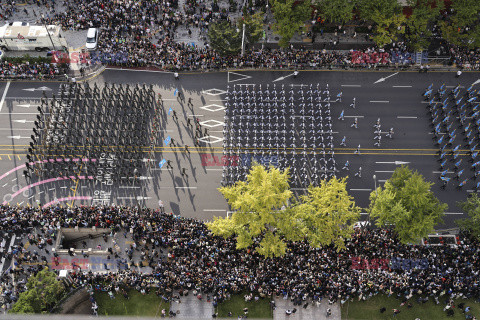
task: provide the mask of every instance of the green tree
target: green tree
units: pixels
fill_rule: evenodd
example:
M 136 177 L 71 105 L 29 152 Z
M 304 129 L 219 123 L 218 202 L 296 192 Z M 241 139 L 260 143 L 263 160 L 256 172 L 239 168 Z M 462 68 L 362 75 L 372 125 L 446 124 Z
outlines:
M 433 183 L 425 181 L 422 175 L 417 172 L 413 172 L 407 166 L 403 166 L 396 169 L 390 179 L 386 181 L 384 187 L 379 187 L 370 194 L 370 214 L 371 218 L 376 220 L 376 225 L 381 227 L 392 225 L 397 233 L 401 242 L 406 244 L 416 241 L 432 232 L 435 225 L 442 221 L 444 213 L 448 206 L 441 203 L 434 195 L 430 189 Z
M 326 246 L 333 243 L 337 250 L 345 249 L 345 240 L 351 238 L 354 224 L 358 221 L 360 208 L 356 206 L 352 196 L 349 195 L 346 186 L 346 178 L 338 179 L 335 177 L 328 181 L 322 180 L 319 187 L 309 186 L 307 195 L 301 197 L 302 202 L 294 208 L 295 216 L 303 225 L 303 232 L 311 245 L 315 247 Z
M 406 20 L 405 16 L 401 13 L 392 15 L 391 17 L 385 17 L 378 20 L 376 27 L 374 30 L 374 34 L 372 38 L 376 45 L 381 48 L 395 41 L 399 40 L 401 36 L 405 33 L 405 28 L 404 24 Z
M 412 13 L 406 22 L 406 31 L 405 35 L 408 42 L 409 47 L 415 51 L 419 51 L 427 49 L 430 43 L 430 40 L 432 36 L 432 30 L 431 26 L 437 21 L 441 11 L 444 7 L 443 1 L 419 0 L 408 0 L 408 6 L 412 7 Z
M 355 1 L 349 0 L 320 0 L 315 3 L 319 6 L 322 16 L 326 18 L 326 20 L 332 23 L 344 24 L 352 20 L 353 16 L 353 12 L 355 5 Z
M 216 50 L 222 55 L 231 55 L 235 54 L 239 52 L 241 48 L 241 43 L 242 35 L 241 31 L 237 31 L 237 28 L 226 21 L 223 21 L 211 24 L 209 28 L 208 33 L 209 42 L 212 48 Z
M 246 26 L 245 32 L 247 43 L 255 43 L 260 40 L 263 35 L 264 28 L 263 19 L 263 12 L 258 12 L 252 15 L 246 15 L 242 20 L 238 20 L 237 24 L 238 30 L 242 30 L 244 22 Z
M 279 43 L 280 47 L 288 47 L 290 40 L 297 32 L 301 32 L 306 30 L 305 25 L 305 21 L 311 17 L 310 1 L 305 1 L 297 3 L 297 0 L 274 0 L 273 5 L 273 10 L 275 21 L 273 28 L 277 34 L 281 36 Z
M 454 12 L 447 19 L 447 21 L 442 21 L 440 25 L 443 37 L 452 44 L 472 48 L 480 46 L 480 36 L 478 33 L 480 30 L 479 26 L 480 18 L 479 20 L 480 12 L 480 2 L 477 0 L 456 0 L 452 2 L 451 8 Z
M 397 0 L 358 0 L 358 9 L 362 18 L 363 19 L 374 23 L 375 27 L 373 31 L 373 39 L 378 46 L 382 47 L 394 41 L 397 41 L 401 35 L 405 33 L 405 28 L 404 24 L 406 19 L 402 13 L 402 9 Z
M 56 274 L 48 270 L 48 268 L 45 268 L 40 271 L 34 276 L 29 278 L 27 284 L 27 290 L 20 294 L 18 301 L 13 306 L 11 310 L 12 313 L 40 313 L 48 311 L 48 307 L 52 306 L 57 302 L 64 290 L 64 286 L 62 282 L 58 280 Z
M 474 237 L 480 240 L 480 199 L 476 193 L 474 193 L 469 196 L 465 202 L 459 202 L 458 205 L 464 212 L 468 214 L 469 218 L 465 219 L 460 219 L 456 221 L 459 226 L 463 229 L 468 231 Z
M 216 235 L 225 237 L 236 236 L 237 248 L 242 249 L 252 247 L 260 254 L 267 257 L 280 256 L 285 255 L 286 241 L 295 241 L 303 239 L 301 231 L 302 224 L 294 218 L 293 211 L 289 204 L 292 195 L 288 181 L 289 177 L 288 169 L 282 172 L 278 169 L 271 167 L 267 169 L 260 165 L 256 164 L 251 169 L 246 181 L 239 181 L 235 185 L 219 188 L 221 192 L 234 212 L 230 217 L 214 217 L 214 221 L 207 223 L 207 227 Z

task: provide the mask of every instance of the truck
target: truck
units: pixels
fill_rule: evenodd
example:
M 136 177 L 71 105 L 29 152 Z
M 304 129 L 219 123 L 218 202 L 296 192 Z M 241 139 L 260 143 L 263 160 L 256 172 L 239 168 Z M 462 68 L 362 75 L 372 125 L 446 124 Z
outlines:
M 65 39 L 61 33 L 61 27 L 55 25 L 33 26 L 22 26 L 5 24 L 7 25 L 0 27 L 0 49 L 4 51 L 29 51 L 33 50 L 37 51 L 64 50 L 68 47 Z

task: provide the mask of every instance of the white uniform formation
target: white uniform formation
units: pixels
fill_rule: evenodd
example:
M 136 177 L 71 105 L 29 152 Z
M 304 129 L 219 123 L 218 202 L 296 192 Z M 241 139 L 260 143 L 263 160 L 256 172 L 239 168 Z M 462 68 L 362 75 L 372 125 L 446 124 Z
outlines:
M 235 85 L 228 89 L 223 133 L 225 138 L 223 144 L 224 155 L 226 159 L 236 159 L 224 162 L 222 185 L 229 185 L 245 179 L 251 165 L 254 161 L 264 165 L 272 165 L 281 169 L 290 168 L 291 183 L 292 187 L 304 187 L 310 185 L 318 185 L 319 179 L 327 179 L 334 175 L 337 170 L 334 155 L 334 147 L 333 143 L 330 92 L 328 86 L 322 88 L 318 85 L 309 85 L 289 86 Z

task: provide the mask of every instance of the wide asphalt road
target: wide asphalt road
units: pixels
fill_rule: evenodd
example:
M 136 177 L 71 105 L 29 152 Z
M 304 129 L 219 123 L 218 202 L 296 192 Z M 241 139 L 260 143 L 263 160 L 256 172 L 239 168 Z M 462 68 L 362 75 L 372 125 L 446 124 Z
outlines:
M 338 176 L 348 176 L 348 188 L 359 206 L 368 208 L 370 193 L 389 178 L 396 167 L 403 163 L 418 171 L 435 184 L 432 188 L 438 198 L 449 205 L 444 227 L 454 226 L 453 220 L 465 216 L 456 205 L 456 201 L 464 201 L 473 190 L 474 182 L 470 180 L 463 189 L 457 190 L 452 183 L 444 190 L 440 189 L 439 173 L 435 146 L 430 133 L 430 122 L 422 97 L 425 87 L 432 83 L 437 87 L 444 83 L 450 87 L 460 85 L 468 87 L 480 78 L 480 73 L 465 72 L 457 79 L 454 72 L 432 72 L 420 74 L 416 72 L 324 71 L 301 71 L 297 78 L 293 78 L 292 71 L 243 71 L 181 74 L 179 80 L 174 80 L 173 74 L 166 72 L 136 71 L 109 69 L 87 81 L 91 84 L 96 83 L 101 87 L 106 82 L 121 84 L 153 84 L 156 91 L 162 94 L 166 111 L 172 108 L 179 116 L 179 120 L 175 122 L 171 116 L 167 116 L 167 124 L 156 146 L 154 163 L 158 164 L 163 159 L 173 161 L 173 169 L 160 168 L 156 165 L 142 173 L 140 184 L 108 186 L 83 180 L 71 181 L 38 181 L 34 184 L 26 181 L 22 175 L 26 150 L 37 113 L 36 108 L 44 90 L 49 97 L 58 94 L 60 82 L 0 82 L 0 188 L 3 201 L 13 204 L 39 204 L 44 205 L 58 203 L 62 205 L 102 203 L 109 204 L 144 205 L 157 208 L 160 198 L 165 204 L 166 210 L 183 216 L 209 220 L 216 215 L 226 216 L 228 209 L 227 204 L 217 190 L 221 182 L 222 131 L 226 88 L 235 84 L 303 85 L 318 84 L 324 88 L 328 83 L 332 97 L 343 91 L 342 101 L 332 103 L 332 111 L 335 148 L 335 158 L 340 169 L 346 161 L 350 161 L 350 171 L 340 170 Z M 201 148 L 193 148 L 193 135 L 187 124 L 187 117 L 198 117 L 204 127 L 209 128 L 209 137 L 201 139 L 205 145 Z M 394 128 L 394 138 L 390 140 L 383 135 L 381 148 L 374 147 L 374 123 L 381 118 L 382 132 L 386 133 L 390 128 Z M 173 138 L 180 147 L 174 148 L 165 146 L 162 139 L 167 136 Z M 186 102 L 179 101 L 175 88 L 186 96 Z M 346 137 L 347 147 L 338 147 L 342 137 Z M 354 117 L 358 117 L 358 129 L 351 128 Z M 345 120 L 337 120 L 341 110 L 345 110 Z M 353 176 L 361 165 L 362 178 Z M 360 143 L 361 155 L 352 154 Z M 348 107 L 355 96 L 356 109 Z M 187 105 L 188 97 L 193 99 L 193 108 Z M 187 177 L 181 175 L 181 168 L 186 168 Z M 190 154 L 185 152 L 184 145 L 190 146 Z

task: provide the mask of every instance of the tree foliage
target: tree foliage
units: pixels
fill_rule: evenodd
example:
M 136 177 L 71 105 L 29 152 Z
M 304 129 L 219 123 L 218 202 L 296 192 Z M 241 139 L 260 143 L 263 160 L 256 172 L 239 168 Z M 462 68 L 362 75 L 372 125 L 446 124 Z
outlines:
M 432 26 L 438 18 L 442 9 L 443 11 L 444 5 L 443 1 L 421 0 L 408 0 L 408 6 L 412 7 L 412 13 L 406 22 L 406 31 L 405 36 L 408 41 L 410 48 L 415 51 L 419 51 L 427 49 L 430 43 L 430 39 L 432 36 Z
M 456 0 L 452 2 L 451 8 L 453 12 L 447 19 L 447 20 L 440 23 L 443 38 L 452 44 L 472 48 L 480 46 L 480 36 L 478 33 L 480 30 L 479 26 L 480 20 L 479 18 L 480 14 L 480 1 L 476 0 Z
M 291 204 L 292 194 L 288 182 L 288 169 L 282 172 L 272 167 L 267 169 L 259 165 L 254 165 L 249 174 L 246 181 L 241 181 L 232 186 L 219 188 L 234 212 L 230 217 L 215 217 L 213 222 L 207 223 L 207 227 L 216 235 L 225 237 L 236 236 L 237 249 L 254 248 L 258 254 L 268 257 L 276 257 L 285 255 L 287 241 L 308 240 L 313 247 L 333 244 L 339 251 L 345 247 L 345 240 L 349 238 L 353 232 L 353 225 L 358 219 L 360 209 L 356 207 L 352 197 L 348 195 L 346 188 L 346 178 L 338 180 L 334 178 L 327 182 L 322 180 L 320 187 L 309 187 L 307 195 L 301 197 L 299 203 Z
M 45 268 L 40 271 L 34 276 L 29 278 L 27 284 L 27 290 L 20 294 L 18 301 L 13 306 L 11 310 L 12 313 L 40 313 L 48 311 L 48 307 L 53 306 L 58 300 L 64 290 L 64 286 L 62 282 L 58 280 L 56 274 L 48 270 L 48 268 Z
M 244 22 L 246 26 L 245 35 L 246 33 L 246 39 L 248 43 L 254 43 L 258 42 L 263 35 L 264 28 L 263 19 L 263 12 L 258 12 L 252 15 L 248 14 L 244 16 L 243 20 L 238 20 L 237 24 L 238 30 L 242 30 Z
M 275 21 L 274 26 L 273 26 L 276 33 L 281 36 L 279 43 L 280 47 L 288 47 L 290 41 L 295 33 L 305 31 L 305 21 L 309 19 L 311 15 L 310 1 L 299 2 L 296 0 L 274 0 L 273 5 L 273 10 Z
M 319 187 L 309 186 L 307 195 L 301 197 L 302 202 L 295 207 L 296 218 L 304 223 L 303 232 L 311 245 L 317 247 L 329 245 L 333 243 L 337 250 L 345 249 L 345 240 L 350 238 L 354 231 L 352 226 L 358 221 L 360 208 L 356 206 L 352 196 L 349 195 L 346 189 L 346 178 L 338 179 L 335 177 L 328 181 L 322 180 Z
M 468 214 L 469 218 L 465 219 L 457 220 L 457 224 L 463 229 L 468 231 L 472 236 L 480 240 L 480 199 L 476 193 L 474 193 L 469 196 L 465 202 L 459 202 L 458 205 L 464 212 Z
M 402 13 L 402 9 L 397 0 L 358 0 L 358 8 L 361 18 L 374 23 L 375 27 L 373 31 L 373 39 L 378 46 L 382 47 L 394 41 L 397 41 L 401 35 L 405 33 L 405 26 L 404 26 L 406 18 Z
M 319 6 L 322 16 L 326 18 L 326 20 L 332 23 L 344 24 L 352 20 L 353 16 L 353 11 L 355 6 L 355 2 L 351 0 L 320 0 L 315 3 Z
M 432 183 L 425 181 L 423 177 L 417 171 L 413 172 L 407 167 L 403 166 L 396 169 L 391 178 L 386 181 L 384 188 L 379 187 L 370 194 L 370 212 L 371 218 L 376 220 L 376 226 L 386 226 L 393 225 L 402 243 L 409 243 L 414 242 L 427 235 L 433 231 L 435 225 L 442 221 L 447 205 L 441 203 L 430 190 Z
M 207 224 L 208 228 L 216 235 L 227 237 L 235 235 L 238 249 L 243 249 L 251 246 L 255 248 L 258 253 L 267 257 L 280 256 L 284 254 L 286 246 L 285 241 L 302 239 L 300 224 L 294 219 L 290 208 L 287 209 L 292 193 L 289 188 L 288 179 L 288 169 L 283 172 L 273 167 L 266 169 L 260 165 L 254 165 L 249 174 L 246 181 L 240 181 L 232 186 L 218 188 L 234 211 L 230 217 L 215 217 L 213 222 Z M 258 239 L 261 239 L 259 243 L 254 242 Z
M 232 55 L 238 53 L 241 49 L 241 45 L 242 33 L 238 31 L 236 27 L 231 25 L 229 22 L 225 21 L 215 23 L 211 24 L 208 31 L 209 42 L 213 49 L 217 50 L 221 55 Z

